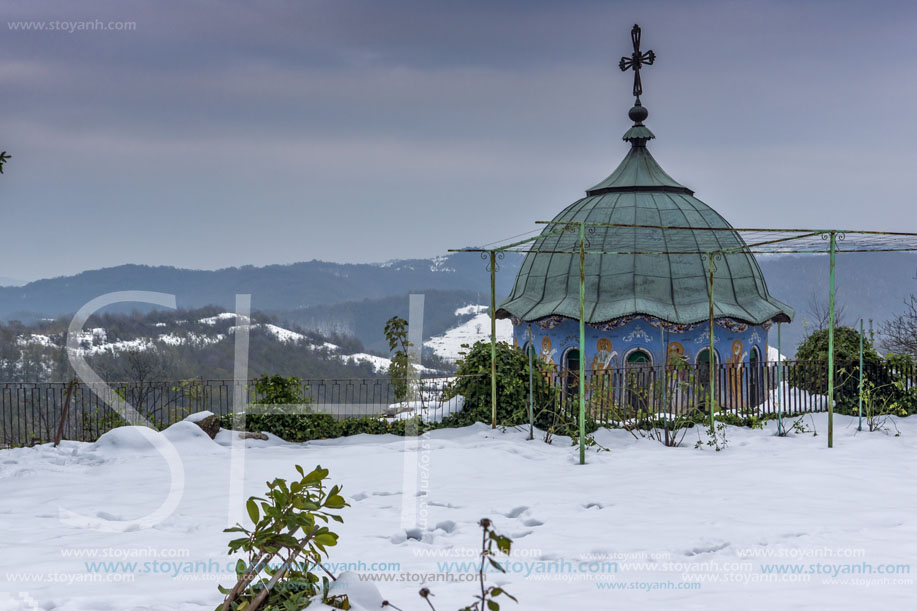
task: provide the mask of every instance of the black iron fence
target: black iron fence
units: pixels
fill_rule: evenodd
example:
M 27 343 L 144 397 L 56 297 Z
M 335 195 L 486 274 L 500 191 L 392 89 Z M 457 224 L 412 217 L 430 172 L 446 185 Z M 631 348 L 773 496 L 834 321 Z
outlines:
M 0 448 L 52 441 L 59 430 L 63 439 L 92 441 L 113 427 L 143 422 L 122 416 L 125 410 L 111 407 L 123 402 L 134 408 L 137 414 L 160 430 L 195 412 L 207 410 L 219 415 L 231 414 L 237 397 L 256 410 L 260 399 L 253 383 L 195 379 L 177 382 L 139 382 L 98 385 L 79 383 L 0 383 Z M 612 424 L 708 411 L 711 384 L 708 365 L 693 367 L 634 366 L 585 372 L 585 401 L 588 416 L 601 423 Z M 713 395 L 717 410 L 741 416 L 795 415 L 827 410 L 827 367 L 823 363 L 785 361 L 778 363 L 717 364 L 714 369 Z M 403 383 L 384 378 L 302 380 L 310 412 L 329 414 L 337 418 L 379 417 L 404 418 L 420 414 L 425 420 L 438 421 L 461 406 L 444 397 L 454 377 L 424 378 L 412 387 L 407 398 L 403 397 Z M 579 412 L 579 372 L 561 371 L 546 375 L 536 372 L 532 379 L 538 387 L 535 397 L 550 397 L 549 404 L 536 406 L 539 410 L 550 409 L 576 419 Z M 917 396 L 917 373 L 912 366 L 893 368 L 884 362 L 865 366 L 864 375 L 874 388 L 895 384 Z M 853 409 L 859 396 L 858 363 L 839 363 L 836 368 L 836 404 L 841 411 Z
M 135 382 L 100 384 L 84 383 L 47 383 L 0 382 L 0 447 L 37 444 L 54 440 L 59 429 L 63 439 L 93 441 L 110 429 L 127 424 L 148 423 L 158 429 L 163 429 L 193 413 L 206 410 L 220 416 L 232 413 L 237 400 L 245 403 L 248 413 L 270 409 L 262 404 L 254 382 L 192 379 L 183 381 Z M 404 398 L 404 383 L 385 378 L 347 379 L 303 379 L 302 389 L 307 402 L 296 410 L 330 415 L 336 418 L 385 417 L 400 418 L 417 413 L 428 419 L 438 420 L 455 408 L 455 402 L 446 400 L 444 395 L 451 378 L 423 378 L 412 384 L 408 396 Z

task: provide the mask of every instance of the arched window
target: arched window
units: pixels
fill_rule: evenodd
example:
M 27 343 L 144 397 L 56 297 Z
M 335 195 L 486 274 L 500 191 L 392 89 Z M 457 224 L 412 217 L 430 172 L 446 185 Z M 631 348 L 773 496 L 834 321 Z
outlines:
M 759 364 L 760 360 L 760 354 L 758 349 L 756 346 L 751 349 L 750 353 L 749 360 L 750 365 L 755 365 Z
M 625 359 L 626 367 L 637 366 L 651 366 L 653 361 L 651 354 L 642 348 L 638 348 L 629 352 Z
M 696 358 L 696 364 L 699 365 L 705 364 L 703 365 L 709 364 L 709 355 L 710 353 L 709 348 L 705 348 L 699 352 Z M 718 354 L 714 350 L 714 362 L 715 364 L 719 363 L 719 358 Z
M 570 375 L 578 376 L 580 367 L 580 354 L 578 349 L 574 348 L 570 348 L 564 353 L 563 362 L 563 367 Z

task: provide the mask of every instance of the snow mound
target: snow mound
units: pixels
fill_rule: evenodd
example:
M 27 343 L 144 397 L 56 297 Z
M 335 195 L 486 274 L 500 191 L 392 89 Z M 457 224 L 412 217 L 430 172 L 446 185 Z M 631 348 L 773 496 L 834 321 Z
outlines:
M 114 453 L 128 452 L 133 453 L 147 453 L 154 451 L 148 439 L 149 434 L 159 435 L 161 434 L 146 427 L 138 426 L 121 426 L 105 433 L 92 445 L 92 450 Z
M 164 430 L 161 435 L 174 444 L 212 445 L 213 441 L 196 423 L 185 420 L 174 424 Z
M 292 445 L 294 443 L 286 441 L 274 434 L 267 432 L 262 433 L 269 438 L 265 440 L 250 438 L 244 440 L 246 448 L 250 447 L 263 448 Z M 237 431 L 225 429 L 221 429 L 217 434 L 213 441 L 222 446 L 228 447 L 232 446 L 235 437 L 239 436 L 242 431 Z
M 205 411 L 196 412 L 184 418 L 184 421 L 189 422 L 195 423 L 214 415 L 211 411 L 203 410 Z
M 356 611 L 368 611 L 382 608 L 383 597 L 373 582 L 365 581 L 358 572 L 346 571 L 340 574 L 331 586 L 329 594 L 334 595 L 346 594 L 351 605 L 350 609 Z
M 92 444 L 91 450 L 107 453 L 126 454 L 146 454 L 157 453 L 156 447 L 163 441 L 189 448 L 207 449 L 213 445 L 213 440 L 194 422 L 185 420 L 174 424 L 161 432 L 142 426 L 124 426 L 116 428 L 102 435 L 97 441 Z

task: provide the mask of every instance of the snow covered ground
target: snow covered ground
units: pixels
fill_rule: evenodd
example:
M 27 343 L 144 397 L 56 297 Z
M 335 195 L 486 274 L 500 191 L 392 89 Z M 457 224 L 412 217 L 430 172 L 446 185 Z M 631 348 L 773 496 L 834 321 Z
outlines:
M 897 421 L 901 435 L 857 431 L 855 418 L 836 416 L 835 449 L 826 449 L 826 415 L 813 417 L 818 436 L 775 437 L 773 423 L 764 431 L 729 427 L 727 450 L 694 449 L 697 432 L 689 432 L 684 447 L 671 448 L 618 431 L 600 431 L 595 437 L 609 452 L 589 450 L 586 466 L 577 465 L 577 451 L 562 438 L 549 445 L 518 430 L 495 431 L 484 425 L 434 432 L 419 440 L 367 435 L 301 444 L 247 440 L 239 497 L 262 493 L 266 479 L 294 476 L 294 465 L 327 467 L 352 506 L 344 509 L 340 543 L 332 552 L 329 568 L 337 574 L 349 569 L 375 581 L 379 594 L 405 610 L 427 608 L 416 592 L 426 578 L 439 611 L 455 609 L 471 602 L 474 584 L 442 581 L 470 575 L 480 535 L 477 520 L 485 516 L 514 541 L 508 576 L 490 575 L 520 602 L 502 601 L 502 609 L 536 610 L 599 609 L 907 609 L 917 600 L 911 569 L 917 565 L 917 417 Z M 0 451 L 0 609 L 109 610 L 211 610 L 221 601 L 215 583 L 229 584 L 226 528 L 229 508 L 244 515 L 240 501 L 230 503 L 231 433 L 223 430 L 213 442 L 188 421 L 152 437 L 173 449 L 179 462 L 172 481 L 166 461 L 132 428 L 117 429 L 94 444 L 64 442 L 58 449 L 46 446 Z M 158 524 L 115 532 L 93 531 L 60 516 L 73 512 L 90 517 L 97 527 L 147 514 L 162 504 L 171 488 L 178 495 L 176 509 Z M 372 588 L 355 599 L 364 608 L 374 608 Z
M 480 340 L 490 340 L 490 319 L 488 306 L 480 305 L 469 305 L 456 310 L 454 315 L 459 316 L 474 315 L 471 319 L 448 330 L 443 335 L 432 337 L 423 344 L 431 348 L 437 356 L 447 359 L 458 359 L 465 350 L 460 346 L 464 344 L 471 345 Z M 512 322 L 506 319 L 496 321 L 496 335 L 498 341 L 512 342 Z

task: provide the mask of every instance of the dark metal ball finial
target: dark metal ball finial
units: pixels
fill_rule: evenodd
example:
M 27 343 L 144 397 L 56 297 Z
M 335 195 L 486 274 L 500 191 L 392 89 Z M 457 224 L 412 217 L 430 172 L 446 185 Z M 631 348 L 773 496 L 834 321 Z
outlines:
M 629 118 L 636 124 L 640 124 L 647 119 L 648 115 L 648 110 L 644 107 L 639 102 L 631 108 L 628 113 Z

